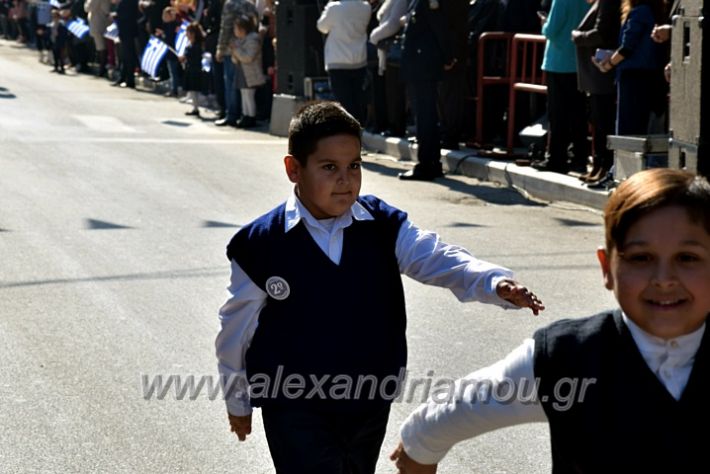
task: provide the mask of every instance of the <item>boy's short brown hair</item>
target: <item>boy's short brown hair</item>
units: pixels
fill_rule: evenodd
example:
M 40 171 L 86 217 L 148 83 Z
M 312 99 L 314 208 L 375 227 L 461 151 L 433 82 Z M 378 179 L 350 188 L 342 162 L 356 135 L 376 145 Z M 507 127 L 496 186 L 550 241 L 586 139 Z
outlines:
M 359 122 L 342 107 L 339 103 L 330 101 L 321 101 L 307 104 L 296 113 L 290 122 L 288 134 L 288 153 L 296 158 L 301 165 L 306 166 L 308 157 L 316 150 L 319 140 L 332 136 L 344 134 L 352 136 L 361 141 L 362 130 Z
M 710 185 L 705 178 L 682 170 L 659 168 L 646 170 L 636 173 L 620 184 L 610 197 L 605 208 L 604 216 L 605 226 L 605 244 L 608 252 L 623 245 L 629 228 L 642 217 L 653 211 L 663 207 L 676 206 L 684 208 L 692 222 L 701 224 L 710 235 Z

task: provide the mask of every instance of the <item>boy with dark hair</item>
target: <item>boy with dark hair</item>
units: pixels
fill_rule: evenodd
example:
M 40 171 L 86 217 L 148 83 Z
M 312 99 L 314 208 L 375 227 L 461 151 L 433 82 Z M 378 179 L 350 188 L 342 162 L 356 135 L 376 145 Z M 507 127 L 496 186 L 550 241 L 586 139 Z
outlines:
M 422 282 L 449 288 L 462 301 L 480 301 L 507 307 L 530 307 L 535 314 L 544 308 L 535 295 L 511 279 L 510 271 L 472 257 L 466 250 L 442 243 L 436 234 L 415 228 L 405 213 L 372 196 L 359 196 L 361 181 L 361 125 L 337 103 L 323 102 L 306 106 L 291 120 L 285 170 L 295 189 L 286 202 L 239 230 L 226 249 L 232 270 L 230 297 L 219 312 L 222 328 L 216 342 L 219 370 L 226 387 L 229 422 L 241 441 L 251 432 L 251 406 L 261 407 L 266 436 L 277 473 L 373 473 L 386 427 L 391 401 L 398 395 L 389 382 L 400 383 L 406 363 L 405 304 L 401 272 Z
M 550 427 L 553 473 L 655 472 L 697 472 L 706 463 L 707 437 L 700 435 L 710 422 L 707 394 L 710 389 L 710 340 L 705 326 L 710 307 L 710 186 L 704 178 L 679 170 L 655 169 L 638 172 L 622 183 L 611 196 L 605 210 L 606 247 L 597 250 L 606 288 L 612 290 L 621 308 L 587 318 L 561 320 L 539 330 L 503 360 L 456 381 L 456 396 L 436 404 L 433 399 L 412 413 L 401 428 L 402 442 L 392 455 L 400 474 L 434 474 L 438 463 L 455 443 L 500 428 L 528 422 L 547 421 Z M 512 400 L 482 399 L 481 387 L 488 382 L 489 395 L 500 388 L 519 395 Z

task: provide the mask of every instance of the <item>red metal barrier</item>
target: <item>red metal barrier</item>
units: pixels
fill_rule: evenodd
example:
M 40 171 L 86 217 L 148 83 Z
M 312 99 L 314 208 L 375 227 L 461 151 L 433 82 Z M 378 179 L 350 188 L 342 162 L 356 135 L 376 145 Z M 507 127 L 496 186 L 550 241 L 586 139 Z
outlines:
M 523 92 L 543 94 L 547 94 L 547 88 L 545 84 L 545 73 L 540 69 L 546 40 L 543 35 L 521 34 L 515 34 L 512 41 L 510 66 L 511 74 L 509 93 L 509 104 L 507 143 L 508 152 L 512 154 L 514 142 L 516 98 L 518 92 Z
M 484 106 L 484 87 L 492 85 L 510 85 L 510 61 L 509 63 L 511 41 L 513 37 L 513 33 L 497 32 L 485 32 L 480 35 L 477 46 L 478 50 L 477 55 L 477 62 L 476 121 L 476 140 L 480 146 L 484 140 L 483 134 Z M 486 60 L 486 52 L 491 53 L 491 48 L 489 45 L 494 42 L 502 42 L 504 45 L 505 56 L 503 59 L 504 69 L 501 74 L 499 71 L 493 71 L 494 74 L 490 75 L 490 72 L 485 70 L 486 65 L 490 64 L 490 60 Z

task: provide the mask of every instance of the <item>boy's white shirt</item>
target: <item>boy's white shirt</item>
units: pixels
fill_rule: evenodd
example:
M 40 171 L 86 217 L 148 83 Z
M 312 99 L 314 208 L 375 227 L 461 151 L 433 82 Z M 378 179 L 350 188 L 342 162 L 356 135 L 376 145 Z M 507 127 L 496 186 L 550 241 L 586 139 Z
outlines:
M 461 302 L 476 301 L 497 305 L 507 309 L 518 309 L 518 307 L 499 297 L 494 289 L 502 279 L 513 278 L 513 273 L 507 269 L 475 258 L 465 249 L 442 242 L 436 233 L 419 229 L 408 220 L 402 224 L 397 239 L 395 251 L 401 273 L 426 284 L 449 288 Z M 255 284 L 238 264 L 231 260 L 231 281 L 228 290 L 230 296 L 219 311 L 221 329 L 215 341 L 219 372 L 222 380 L 231 384 L 240 379 L 237 389 L 226 400 L 228 412 L 233 415 L 244 416 L 251 413 L 246 384 L 245 355 L 258 325 L 258 317 L 267 300 L 267 294 Z M 320 248 L 334 263 L 339 264 L 343 245 L 343 230 L 355 220 L 373 220 L 372 215 L 357 201 L 344 215 L 322 221 L 315 219 L 292 192 L 285 205 L 285 232 L 289 231 L 302 221 L 311 236 Z
M 410 414 L 401 427 L 400 434 L 405 451 L 413 459 L 422 464 L 437 464 L 456 443 L 501 428 L 529 422 L 546 422 L 547 418 L 540 403 L 522 403 L 518 396 L 511 400 L 506 399 L 500 402 L 485 393 L 496 393 L 496 388 L 501 381 L 514 382 L 516 394 L 520 385 L 524 380 L 528 384 L 523 393 L 530 393 L 530 383 L 535 380 L 533 367 L 535 343 L 533 339 L 526 339 L 523 343 L 497 363 L 474 372 L 456 381 L 455 394 L 460 394 L 460 386 L 473 386 L 475 381 L 491 382 L 490 386 L 483 384 L 478 386 L 486 392 L 464 391 L 462 397 L 453 397 L 445 403 L 437 403 L 431 399 Z M 622 313 L 622 317 L 647 365 L 676 400 L 680 398 L 687 384 L 694 362 L 695 356 L 704 335 L 705 325 L 692 333 L 667 341 L 647 333 Z M 484 397 L 487 403 L 476 402 Z

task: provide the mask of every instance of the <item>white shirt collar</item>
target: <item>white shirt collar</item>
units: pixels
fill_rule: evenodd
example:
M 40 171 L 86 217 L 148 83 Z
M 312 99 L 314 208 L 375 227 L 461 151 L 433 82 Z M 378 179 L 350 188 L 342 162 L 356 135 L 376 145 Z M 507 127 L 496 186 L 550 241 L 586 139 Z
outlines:
M 285 204 L 285 232 L 287 233 L 297 225 L 302 219 L 308 224 L 313 227 L 319 228 L 323 227 L 316 218 L 313 217 L 297 196 L 294 189 Z M 345 213 L 335 218 L 340 225 L 337 227 L 344 228 L 351 224 L 353 219 L 361 221 L 370 220 L 375 220 L 370 212 L 366 209 L 357 201 Z
M 701 343 L 705 331 L 706 323 L 695 331 L 691 333 L 668 340 L 663 339 L 648 333 L 637 325 L 622 312 L 622 317 L 643 357 L 648 363 L 651 359 L 655 359 L 662 354 L 672 354 L 678 365 L 683 365 L 693 359 Z

